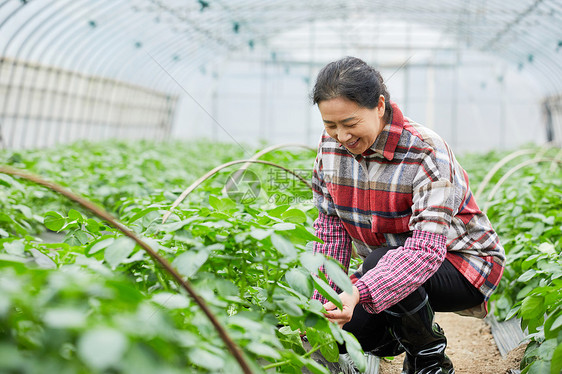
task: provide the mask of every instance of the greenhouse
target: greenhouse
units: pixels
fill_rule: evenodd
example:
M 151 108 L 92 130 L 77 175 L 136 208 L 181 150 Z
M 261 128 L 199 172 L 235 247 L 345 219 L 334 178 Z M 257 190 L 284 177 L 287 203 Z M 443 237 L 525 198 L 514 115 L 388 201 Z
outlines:
M 552 0 L 474 1 L 442 0 L 389 2 L 352 0 L 307 1 L 199 0 L 0 0 L 0 373 L 380 373 L 562 374 L 562 3 Z

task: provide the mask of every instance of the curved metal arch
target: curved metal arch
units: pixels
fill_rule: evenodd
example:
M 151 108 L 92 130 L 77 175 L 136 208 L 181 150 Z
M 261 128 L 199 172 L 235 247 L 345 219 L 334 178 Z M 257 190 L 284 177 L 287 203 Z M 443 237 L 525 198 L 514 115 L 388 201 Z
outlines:
M 147 66 L 153 65 L 155 64 L 152 58 L 157 59 L 157 56 L 154 56 L 155 52 L 152 50 L 149 56 L 147 51 L 144 52 L 148 54 L 142 59 L 130 59 L 126 62 L 121 64 L 120 68 L 115 75 L 115 79 L 119 81 L 125 81 L 124 73 L 127 71 L 137 71 L 144 72 Z M 179 46 L 186 42 L 178 38 L 173 38 L 158 46 L 159 51 L 160 50 L 165 50 L 161 52 L 163 54 L 174 48 L 174 46 Z M 152 75 L 153 79 L 147 82 L 147 86 L 153 89 L 158 89 L 163 85 L 157 83 L 161 82 L 161 69 L 157 68 Z M 159 36 L 154 35 L 151 39 L 145 40 L 143 44 L 148 46 L 153 45 L 154 39 L 160 39 Z M 116 86 L 114 85 L 109 88 L 108 94 L 110 98 L 115 98 Z M 110 99 L 109 104 L 110 108 L 114 105 L 114 101 Z M 178 90 L 166 90 L 163 92 L 172 92 Z M 108 113 L 108 120 L 111 111 L 109 108 Z M 94 109 L 97 104 L 97 101 L 93 107 Z M 158 50 L 157 54 L 161 54 Z
M 129 64 L 133 62 L 137 62 L 131 59 L 127 59 L 124 63 L 119 63 L 121 64 L 114 63 L 115 65 L 119 65 L 122 67 L 121 68 L 116 76 L 116 80 L 117 79 L 121 78 L 121 74 L 125 71 L 126 71 Z M 152 62 L 147 58 L 143 59 L 146 62 L 142 65 L 145 66 Z M 156 78 L 160 72 L 160 71 L 157 70 L 155 74 L 151 75 Z M 198 47 L 195 45 L 191 45 L 192 49 L 196 49 Z M 104 66 L 109 66 L 109 64 L 106 64 L 102 63 L 99 65 Z M 145 39 L 142 44 L 149 44 Z M 148 87 L 153 87 L 157 85 L 150 85 L 149 83 Z M 155 35 L 154 39 L 158 39 L 159 37 Z M 120 49 L 117 45 L 116 49 Z M 171 41 L 172 44 L 175 41 Z M 101 75 L 105 75 L 103 72 Z M 113 61 L 114 59 L 115 61 L 115 55 L 114 57 Z M 180 39 L 180 43 L 182 42 Z M 139 70 L 135 70 L 135 71 L 139 71 Z M 156 80 L 158 82 L 157 77 Z M 140 70 L 141 72 L 143 69 Z M 113 91 L 113 89 L 110 90 Z
M 133 69 L 128 69 L 131 63 L 140 63 L 134 59 L 130 59 L 125 59 L 125 61 L 121 63 L 113 63 L 121 67 L 117 72 L 117 74 L 114 74 L 116 80 L 120 80 L 123 73 L 128 70 L 132 70 Z M 144 61 L 143 66 L 147 66 L 151 62 L 148 55 L 138 61 Z M 143 45 L 150 45 L 152 41 L 143 38 Z M 155 89 L 153 85 L 148 84 L 146 88 Z M 158 75 L 159 71 L 157 71 L 153 74 L 150 75 L 154 77 Z M 153 39 L 157 39 L 161 37 L 157 35 L 153 35 Z M 134 71 L 144 71 L 144 69 L 134 69 Z M 114 93 L 114 89 L 110 87 L 110 92 Z M 102 62 L 101 66 L 109 66 L 109 64 L 103 64 Z M 142 49 L 139 49 L 138 53 L 142 53 Z M 101 75 L 105 75 L 102 71 Z M 95 107 L 96 103 L 93 107 Z
M 263 156 L 269 153 L 279 149 L 288 148 L 303 148 L 309 150 L 316 151 L 316 149 L 307 145 L 298 143 L 285 143 L 281 144 L 273 145 L 262 150 L 253 155 L 249 160 L 252 161 L 260 159 Z M 232 181 L 237 180 L 240 175 L 251 166 L 252 162 L 247 162 L 238 169 L 232 177 Z M 230 189 L 232 184 L 230 180 L 225 186 L 222 191 L 224 193 Z
M 181 69 L 182 75 L 191 74 L 191 70 L 185 66 L 180 66 L 177 64 L 169 65 L 171 64 L 164 65 L 163 61 L 156 58 L 156 56 L 151 56 L 151 58 L 148 62 L 148 64 L 157 64 L 158 68 L 153 77 L 147 84 L 154 86 L 171 87 L 177 86 L 175 89 L 165 89 L 166 91 L 177 92 L 184 89 L 180 86 L 179 91 L 176 83 L 180 83 L 183 81 L 180 75 L 176 74 L 175 70 Z M 190 65 L 193 65 L 197 61 L 207 59 L 200 54 L 198 56 L 190 60 Z M 195 44 L 192 49 L 196 51 L 198 48 Z M 168 82 L 162 86 L 162 82 Z M 168 78 L 173 76 L 173 80 Z M 202 52 L 206 54 L 206 51 Z
M 56 22 L 56 26 L 47 28 L 46 32 L 40 34 L 41 36 L 34 46 L 35 47 L 30 49 L 35 53 L 37 53 L 37 50 L 40 49 L 37 45 L 37 43 L 42 42 L 43 52 L 38 53 L 41 58 L 38 60 L 42 60 L 43 55 L 49 48 L 49 43 L 44 42 L 45 38 L 49 36 L 60 26 L 65 25 L 66 16 L 69 12 L 73 10 L 72 4 L 71 6 L 63 7 L 63 11 L 59 12 L 55 9 L 54 15 L 53 17 L 49 17 L 37 26 L 30 35 L 36 34 L 38 30 L 42 27 L 46 25 L 50 26 L 51 22 Z M 16 59 L 19 58 L 19 54 L 23 51 L 30 39 L 28 37 L 18 49 L 17 55 Z M 69 1 L 71 4 L 74 3 L 78 5 L 82 5 L 79 3 Z M 41 109 L 41 113 L 43 114 L 44 104 Z M 66 33 L 72 35 L 77 35 L 74 33 Z M 12 36 L 15 37 L 15 34 Z
M 43 35 L 43 40 L 49 40 L 43 42 L 42 45 L 37 47 L 40 52 L 36 52 L 41 56 L 41 60 L 45 62 L 45 55 L 50 52 L 53 48 L 58 48 L 59 45 L 63 44 L 63 49 L 61 53 L 55 56 L 55 61 L 52 65 L 57 66 L 61 66 L 60 61 L 67 54 L 63 52 L 71 46 L 70 41 L 77 38 L 80 38 L 83 33 L 79 32 L 80 28 L 76 23 L 72 21 L 71 17 L 66 17 L 48 32 Z M 54 110 L 56 106 L 54 105 L 50 108 L 46 108 L 45 101 L 41 108 L 41 114 L 45 119 L 54 118 L 55 115 Z M 57 74 L 54 79 L 50 79 L 46 87 L 51 90 L 56 90 L 60 85 L 61 74 Z M 109 0 L 105 0 L 105 4 L 100 7 L 100 2 L 90 8 L 86 8 L 92 13 L 99 9 L 104 10 L 103 6 L 111 2 Z M 65 131 L 51 131 L 52 136 L 56 136 L 58 134 L 65 135 Z M 55 138 L 54 141 L 58 142 L 59 138 Z M 61 97 L 57 103 L 64 99 Z M 59 126 L 63 126 L 65 124 L 59 124 Z M 48 144 L 48 138 L 46 137 L 46 141 Z M 46 39 L 48 37 L 51 39 Z
M 180 48 L 183 42 L 179 37 L 177 38 L 171 38 L 167 41 L 148 51 L 143 51 L 146 55 L 144 59 L 136 61 L 131 60 L 128 64 L 124 64 L 117 75 L 118 79 L 125 79 L 124 74 L 123 74 L 126 70 L 137 71 L 144 71 L 152 65 L 155 69 L 151 79 L 147 81 L 147 86 L 159 89 L 162 85 L 162 72 L 160 67 L 156 68 L 155 66 L 155 61 L 160 62 L 159 56 L 166 59 L 170 56 L 166 54 Z M 196 50 L 197 46 L 193 44 L 190 49 L 181 53 L 190 52 Z M 166 92 L 171 92 L 172 90 L 163 89 Z M 148 43 L 148 48 L 154 44 Z M 173 65 L 177 65 L 175 61 Z
M 122 19 L 128 20 L 128 14 L 123 13 L 115 17 L 109 18 L 109 22 L 105 25 L 106 31 L 109 27 L 116 28 L 122 32 L 114 32 L 109 38 L 96 38 L 91 33 L 86 40 L 82 39 L 80 44 L 74 48 L 72 53 L 68 57 L 72 60 L 70 64 L 73 68 L 75 77 L 87 74 L 91 77 L 92 71 L 91 67 L 96 65 L 100 66 L 104 66 L 100 61 L 96 60 L 97 55 L 102 52 L 102 47 L 109 44 L 109 48 L 104 50 L 106 58 L 110 59 L 113 51 L 121 48 L 126 44 L 131 42 L 131 40 L 124 40 L 120 43 L 112 43 L 113 39 L 118 41 L 128 29 L 122 26 L 129 26 L 134 23 L 139 23 L 143 21 L 133 18 L 131 21 L 122 23 Z M 82 84 L 89 84 L 82 79 L 70 79 L 66 89 L 69 92 L 76 87 L 79 91 Z M 78 108 L 69 108 L 70 101 L 68 99 L 61 109 L 69 116 L 74 112 L 68 112 Z M 94 39 L 93 43 L 87 43 L 88 39 Z M 69 131 L 65 134 L 69 135 Z
M 534 159 L 528 160 L 514 167 L 504 174 L 487 196 L 487 200 L 485 205 L 484 212 L 489 206 L 491 201 L 501 186 L 506 181 L 516 172 L 521 169 L 530 165 L 536 164 L 544 162 L 550 162 L 552 166 L 552 164 L 562 164 L 562 160 L 554 158 L 542 158 L 538 159 Z
M 61 12 L 56 9 L 42 21 L 36 25 L 33 29 L 29 31 L 28 36 L 19 47 L 14 58 L 16 60 L 29 61 L 32 53 L 36 52 L 39 43 L 45 39 L 42 39 L 53 30 L 52 24 L 57 24 L 60 19 L 64 20 L 66 15 L 72 13 L 80 4 L 69 0 L 70 5 L 62 7 L 64 11 Z M 33 74 L 36 78 L 39 69 L 35 69 L 30 72 L 29 69 L 25 69 L 22 74 L 21 81 L 25 83 L 28 73 Z M 19 90 L 17 99 L 16 100 L 16 111 L 20 110 L 20 104 L 24 105 L 21 97 L 23 93 L 23 90 Z M 26 135 L 27 126 L 29 118 L 26 118 L 23 124 L 23 130 L 21 142 L 23 147 L 23 142 Z M 25 56 L 25 49 L 30 42 L 31 44 L 31 37 L 36 35 L 42 35 L 38 38 L 36 38 L 35 42 L 28 50 L 27 56 Z M 32 104 L 32 99 L 27 102 L 28 113 Z M 39 139 L 39 135 L 34 138 Z M 45 28 L 47 32 L 43 32 Z
M 562 65 L 555 60 L 553 54 L 549 51 L 541 52 L 545 48 L 544 46 L 543 39 L 538 37 L 538 35 L 534 33 L 525 33 L 522 38 L 525 43 L 518 43 L 512 44 L 512 49 L 520 48 L 523 59 L 525 61 L 530 53 L 536 54 L 536 51 L 539 51 L 541 58 L 534 60 L 531 62 L 526 61 L 526 66 L 532 70 L 534 68 L 538 74 L 545 75 L 547 85 L 552 85 L 559 90 L 562 85 Z M 538 65 L 543 65 L 545 69 L 538 68 Z M 524 48 L 526 44 L 528 48 Z M 548 69 L 548 73 L 544 72 Z
M 505 165 L 512 160 L 516 158 L 521 156 L 535 153 L 535 150 L 530 149 L 524 150 L 519 150 L 511 153 L 506 156 L 496 163 L 488 172 L 481 182 L 479 183 L 478 188 L 475 194 L 475 199 L 478 201 L 483 192 L 493 177 L 496 173 L 498 171 Z
M 86 59 L 86 56 L 81 60 L 76 63 L 79 67 L 84 61 L 84 65 L 78 69 L 80 70 L 84 69 L 87 71 L 95 70 L 95 76 L 100 77 L 101 81 L 97 88 L 103 87 L 107 83 L 114 87 L 117 83 L 114 79 L 109 78 L 115 74 L 108 74 L 109 71 L 126 62 L 120 62 L 119 58 L 122 57 L 124 61 L 131 61 L 126 57 L 134 57 L 126 52 L 127 47 L 132 48 L 133 39 L 122 38 L 129 32 L 116 33 L 110 38 L 103 40 L 103 45 L 100 38 L 101 47 L 108 45 L 103 50 L 103 55 L 100 55 L 102 52 L 102 48 L 98 48 L 90 55 Z M 78 122 L 86 122 L 90 115 L 95 109 L 105 93 L 98 91 L 92 93 L 93 102 L 90 112 L 84 111 L 83 118 Z M 127 24 L 127 30 L 135 31 L 141 25 L 145 23 L 141 17 L 132 21 Z M 116 19 L 111 23 L 117 26 L 121 23 Z M 83 134 L 87 131 L 87 126 L 82 126 Z M 134 52 L 140 53 L 140 49 Z M 123 17 L 128 17 L 124 13 Z M 98 55 L 101 57 L 98 59 Z
M 32 48 L 38 51 L 40 61 L 45 61 L 45 55 L 52 49 L 57 49 L 59 45 L 64 45 L 63 51 L 69 48 L 71 40 L 81 38 L 83 33 L 79 32 L 81 28 L 78 24 L 71 22 L 67 25 L 65 18 L 62 22 L 57 22 L 56 26 L 49 30 L 49 33 L 59 29 L 61 30 L 57 33 L 53 34 L 49 43 L 44 43 L 43 46 L 37 45 Z M 105 4 L 97 3 L 95 8 L 91 7 L 90 8 L 86 7 L 82 9 L 85 13 L 92 14 L 96 9 L 103 14 L 103 12 L 111 12 L 116 3 L 111 0 L 105 0 Z M 46 87 L 54 90 L 60 85 L 59 80 L 60 76 L 58 73 L 55 80 L 50 77 Z M 49 112 L 46 107 L 46 101 L 44 100 L 39 113 L 44 117 L 49 118 Z M 66 54 L 62 51 L 59 55 L 60 58 Z M 40 139 L 41 137 L 37 135 L 36 139 Z M 52 110 L 50 115 L 53 115 Z M 55 62 L 53 65 L 57 66 Z
M 25 20 L 11 36 L 5 45 L 0 55 L 2 57 L 7 55 L 7 52 L 13 42 L 21 31 L 46 9 L 55 1 L 53 0 L 52 1 L 38 10 Z M 7 111 L 9 100 L 10 92 L 12 89 L 14 81 L 16 76 L 14 73 L 15 66 L 17 65 L 17 55 L 12 60 L 9 72 L 9 79 L 7 87 L 6 95 L 2 109 L 2 113 L 7 113 Z M 0 30 L 10 18 L 19 11 L 21 11 L 25 5 L 25 4 L 16 9 L 0 26 Z M 15 127 L 11 135 L 8 139 L 9 144 L 13 146 L 14 142 L 15 132 Z M 24 43 L 29 39 L 29 34 L 24 41 Z M 0 60 L 0 65 L 4 60 L 4 59 Z M 21 45 L 19 50 L 17 51 L 21 50 Z
M 16 15 L 19 11 L 23 9 L 23 7 L 27 4 L 20 3 L 20 6 L 13 10 L 11 13 L 7 14 L 7 15 L 1 23 L 0 21 L 0 29 L 8 22 L 9 22 L 12 17 Z M 13 0 L 5 0 L 3 4 L 0 5 L 0 9 L 6 5 Z
M 558 90 L 557 84 L 551 79 L 550 79 L 553 74 L 557 74 L 556 72 L 552 71 L 550 66 L 545 66 L 545 69 L 549 70 L 548 74 L 541 70 L 537 65 L 542 65 L 545 63 L 538 61 L 534 61 L 535 66 L 528 67 L 531 75 L 539 78 L 541 82 L 540 85 L 543 90 L 548 90 L 550 89 L 555 92 Z M 506 53 L 501 55 L 506 61 L 513 61 L 515 60 L 520 61 L 521 56 L 513 51 L 507 51 Z M 510 58 L 504 55 L 512 55 L 514 58 Z
M 220 45 L 225 45 L 229 48 L 232 48 L 232 46 L 227 39 L 221 38 L 211 34 L 208 29 L 201 28 L 196 22 L 189 18 L 179 16 L 174 10 L 168 7 L 161 3 L 156 4 L 155 1 L 157 0 L 148 0 L 157 6 L 162 10 L 166 12 L 171 16 L 179 20 L 181 24 L 188 25 L 195 31 L 204 36 L 209 40 Z
M 285 171 L 290 173 L 296 177 L 304 183 L 312 190 L 312 185 L 307 181 L 299 175 L 293 171 L 280 165 L 271 162 L 259 160 L 249 160 L 237 160 L 228 162 L 218 166 L 213 169 L 202 176 L 194 182 L 186 189 L 182 193 L 174 202 L 170 208 L 169 211 L 164 214 L 162 221 L 164 224 L 176 207 L 194 190 L 205 181 L 223 169 L 236 164 L 245 163 L 254 163 L 263 164 L 283 169 Z

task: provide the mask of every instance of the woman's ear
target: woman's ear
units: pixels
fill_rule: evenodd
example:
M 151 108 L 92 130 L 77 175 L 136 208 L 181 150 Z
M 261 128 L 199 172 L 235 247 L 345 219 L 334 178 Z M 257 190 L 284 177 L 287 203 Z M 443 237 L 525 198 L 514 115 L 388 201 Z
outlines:
M 384 95 L 380 95 L 379 98 L 379 100 L 377 106 L 377 113 L 379 117 L 380 118 L 382 118 L 384 116 L 385 112 L 385 105 L 386 107 L 385 99 Z

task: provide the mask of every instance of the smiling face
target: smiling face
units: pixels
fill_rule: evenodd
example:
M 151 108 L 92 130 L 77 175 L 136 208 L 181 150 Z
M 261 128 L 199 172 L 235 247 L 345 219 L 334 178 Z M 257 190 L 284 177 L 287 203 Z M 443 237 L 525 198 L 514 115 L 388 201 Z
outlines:
M 384 96 L 380 95 L 378 104 L 375 108 L 371 109 L 360 106 L 355 102 L 345 98 L 339 97 L 318 102 L 318 106 L 328 135 L 343 145 L 353 154 L 360 154 L 364 152 L 373 144 L 385 125 L 383 118 L 385 111 L 385 107 Z

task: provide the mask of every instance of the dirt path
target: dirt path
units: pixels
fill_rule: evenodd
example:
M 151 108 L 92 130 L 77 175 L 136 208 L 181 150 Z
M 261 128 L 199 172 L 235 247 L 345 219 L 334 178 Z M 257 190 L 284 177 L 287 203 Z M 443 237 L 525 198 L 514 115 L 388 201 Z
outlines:
M 478 319 L 460 316 L 453 313 L 436 313 L 436 320 L 445 331 L 448 341 L 447 354 L 453 362 L 456 374 L 503 374 L 510 373 L 510 369 L 518 369 L 525 347 L 521 346 L 510 352 L 506 358 L 502 358 L 493 339 L 489 326 L 483 321 Z M 382 360 L 380 368 L 380 374 L 400 374 L 404 355 L 400 355 L 389 361 Z

